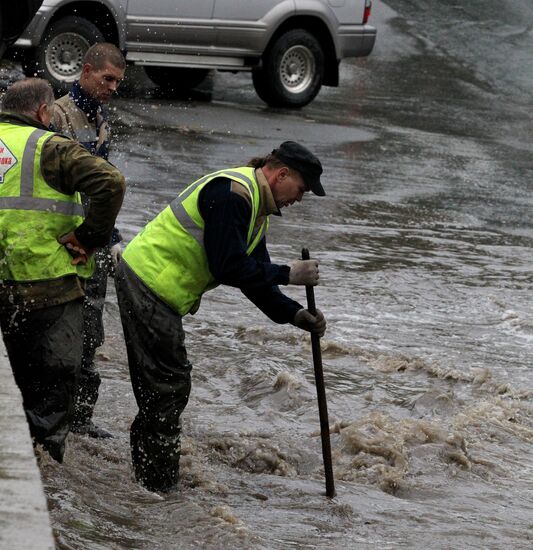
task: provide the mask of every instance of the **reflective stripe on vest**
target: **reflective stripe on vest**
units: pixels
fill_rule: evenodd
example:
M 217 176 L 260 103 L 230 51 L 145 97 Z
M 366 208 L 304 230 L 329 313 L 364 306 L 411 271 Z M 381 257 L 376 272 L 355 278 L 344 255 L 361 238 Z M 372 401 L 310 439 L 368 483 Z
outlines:
M 247 254 L 251 254 L 263 236 L 268 226 L 268 218 L 254 231 L 260 206 L 260 195 L 253 168 L 245 167 L 218 171 L 205 176 L 189 186 L 166 208 L 139 233 L 125 249 L 123 258 L 144 284 L 173 309 L 182 315 L 193 313 L 198 309 L 202 294 L 218 285 L 209 270 L 207 258 L 204 247 L 204 221 L 198 209 L 198 198 L 202 188 L 215 178 L 222 177 L 230 179 L 244 186 L 250 195 L 252 210 L 247 237 Z
M 257 218 L 257 208 L 253 208 L 256 203 L 258 191 L 254 181 L 250 178 L 243 174 L 234 170 L 222 170 L 217 172 L 210 174 L 198 180 L 184 190 L 175 200 L 171 202 L 170 207 L 179 222 L 187 231 L 199 244 L 203 249 L 203 227 L 199 227 L 192 219 L 187 212 L 183 205 L 183 201 L 195 191 L 198 187 L 203 185 L 208 181 L 217 177 L 225 177 L 245 180 L 248 185 L 248 189 L 251 193 L 252 213 L 252 220 L 254 223 L 250 225 L 247 239 L 247 243 L 255 248 L 266 228 L 264 224 L 256 230 L 255 235 L 253 232 L 256 218 Z M 247 251 L 249 254 L 252 250 Z
M 6 171 L 0 187 L 0 279 L 18 282 L 54 279 L 69 275 L 88 277 L 93 273 L 94 261 L 85 266 L 71 266 L 72 258 L 63 245 L 57 243 L 57 237 L 74 229 L 83 222 L 84 213 L 79 193 L 68 195 L 55 190 L 46 183 L 41 171 L 41 156 L 42 146 L 55 134 L 44 130 L 0 122 L 0 140 L 16 160 L 12 167 Z M 16 164 L 21 157 L 20 166 Z
M 83 216 L 83 207 L 84 206 L 72 203 L 66 203 L 62 201 L 55 201 L 51 199 L 16 197 L 0 197 L 0 210 L 28 210 L 57 213 L 69 216 Z
M 21 165 L 20 184 L 20 197 L 0 197 L 0 210 L 24 210 L 47 211 L 72 216 L 84 216 L 83 205 L 74 203 L 43 198 L 33 198 L 34 190 L 34 163 L 38 140 L 47 134 L 54 135 L 50 132 L 36 128 L 31 134 L 27 141 L 25 146 Z

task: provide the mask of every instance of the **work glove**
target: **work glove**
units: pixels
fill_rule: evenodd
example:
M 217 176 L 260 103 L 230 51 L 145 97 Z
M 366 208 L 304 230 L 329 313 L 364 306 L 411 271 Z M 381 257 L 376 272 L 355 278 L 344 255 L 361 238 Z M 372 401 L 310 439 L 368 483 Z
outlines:
M 307 285 L 314 286 L 318 284 L 319 280 L 318 264 L 319 264 L 318 260 L 312 259 L 308 260 L 296 260 L 289 264 L 290 268 L 289 277 L 289 284 L 300 285 Z
M 110 255 L 113 268 L 117 267 L 122 258 L 122 247 L 120 243 L 117 243 L 110 247 L 109 252 Z
M 293 323 L 297 327 L 303 330 L 316 334 L 320 337 L 324 335 L 326 328 L 326 321 L 324 316 L 320 310 L 316 309 L 316 316 L 314 316 L 306 309 L 302 308 L 296 312 Z

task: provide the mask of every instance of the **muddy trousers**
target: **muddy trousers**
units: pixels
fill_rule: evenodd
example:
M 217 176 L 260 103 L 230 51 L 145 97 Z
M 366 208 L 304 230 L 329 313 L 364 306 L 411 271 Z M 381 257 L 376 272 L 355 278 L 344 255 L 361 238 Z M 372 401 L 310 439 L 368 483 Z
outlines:
M 34 442 L 41 444 L 55 460 L 62 463 L 66 440 L 72 418 L 74 399 L 80 369 L 82 346 L 82 299 L 55 306 L 31 311 L 16 310 L 10 315 L 1 315 L 1 325 L 4 341 L 8 354 L 15 380 L 22 394 L 24 408 Z
M 94 363 L 97 348 L 104 343 L 104 336 L 103 313 L 107 288 L 107 282 L 110 262 L 109 247 L 104 247 L 95 252 L 96 268 L 94 274 L 86 283 L 86 293 L 83 305 L 83 346 L 80 378 L 75 400 L 73 424 L 77 426 L 85 426 L 92 418 L 96 402 L 98 398 L 98 390 L 102 381 Z
M 187 358 L 181 317 L 158 298 L 141 282 L 123 260 L 116 269 L 115 281 L 126 345 L 132 386 L 139 410 L 129 432 L 133 466 L 136 479 L 151 491 L 168 491 L 177 486 L 179 471 L 180 445 L 180 416 L 188 402 L 191 386 L 191 366 Z

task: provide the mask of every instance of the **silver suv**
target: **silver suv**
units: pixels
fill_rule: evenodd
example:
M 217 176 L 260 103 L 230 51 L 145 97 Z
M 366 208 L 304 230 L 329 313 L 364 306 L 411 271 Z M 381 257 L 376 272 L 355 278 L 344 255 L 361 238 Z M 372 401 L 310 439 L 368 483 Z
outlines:
M 84 52 L 92 43 L 105 40 L 117 44 L 125 53 L 127 62 L 144 66 L 149 77 L 158 85 L 164 87 L 193 87 L 201 82 L 210 69 L 235 72 L 251 71 L 254 86 L 259 97 L 272 106 L 301 107 L 312 101 L 323 85 L 337 86 L 339 81 L 339 61 L 345 58 L 369 55 L 375 42 L 376 30 L 367 24 L 372 0 L 44 0 L 41 7 L 15 46 L 26 49 L 35 70 L 59 89 L 64 89 L 80 75 Z

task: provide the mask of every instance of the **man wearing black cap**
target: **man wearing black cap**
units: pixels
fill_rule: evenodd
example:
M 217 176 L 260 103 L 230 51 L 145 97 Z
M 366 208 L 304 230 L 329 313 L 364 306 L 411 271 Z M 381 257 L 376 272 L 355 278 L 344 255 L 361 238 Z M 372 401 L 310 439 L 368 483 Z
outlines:
M 326 195 L 319 179 L 323 169 L 320 162 L 305 146 L 287 140 L 266 156 L 252 159 L 246 166 L 222 170 L 205 176 L 190 185 L 134 238 L 125 250 L 115 278 L 132 383 L 139 410 L 131 428 L 130 441 L 136 479 L 150 490 L 167 491 L 177 487 L 180 451 L 180 416 L 187 403 L 191 387 L 190 374 L 191 366 L 187 359 L 181 318 L 198 310 L 203 293 L 221 284 L 237 287 L 275 323 L 290 323 L 299 328 L 323 336 L 327 324 L 321 311 L 314 316 L 300 304 L 282 293 L 277 285 L 315 285 L 319 283 L 318 260 L 296 260 L 287 265 L 272 264 L 267 249 L 265 236 L 271 214 L 280 215 L 280 209 L 302 200 L 305 193 L 310 191 L 319 196 Z

